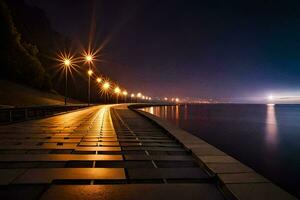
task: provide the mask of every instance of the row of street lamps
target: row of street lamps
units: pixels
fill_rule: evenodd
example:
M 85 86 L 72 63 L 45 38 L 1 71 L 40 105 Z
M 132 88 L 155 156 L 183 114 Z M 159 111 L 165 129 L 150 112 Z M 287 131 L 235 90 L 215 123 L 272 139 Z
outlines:
M 68 87 L 68 71 L 72 71 L 70 70 L 75 66 L 77 66 L 77 61 L 74 57 L 69 54 L 64 53 L 60 53 L 58 61 L 59 60 L 61 64 L 61 65 L 64 69 L 65 73 L 65 105 L 67 105 Z M 87 70 L 88 78 L 88 105 L 90 105 L 91 99 L 91 78 L 94 73 L 91 67 L 93 63 L 95 56 L 96 55 L 92 53 L 88 53 L 84 52 L 83 59 L 84 57 L 84 62 L 88 64 L 88 72 Z M 111 88 L 111 84 L 110 81 L 98 77 L 97 76 L 96 81 L 98 84 L 102 84 L 101 89 L 105 96 L 105 103 L 107 103 L 107 94 Z M 119 95 L 123 95 L 124 96 L 124 100 L 126 103 L 128 92 L 125 90 L 121 91 L 120 87 L 115 84 L 116 85 L 113 90 L 113 92 L 116 96 L 116 103 L 120 102 L 119 101 Z M 132 93 L 130 96 L 131 101 L 135 98 L 137 102 L 138 99 L 147 100 L 153 100 L 151 99 L 153 98 L 142 95 L 140 92 L 136 94 Z

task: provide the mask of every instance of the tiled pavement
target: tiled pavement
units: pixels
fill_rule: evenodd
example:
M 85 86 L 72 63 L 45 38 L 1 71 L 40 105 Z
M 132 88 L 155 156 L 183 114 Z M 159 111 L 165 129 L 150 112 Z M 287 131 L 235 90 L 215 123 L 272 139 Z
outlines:
M 218 189 L 215 177 L 207 173 L 188 151 L 172 136 L 164 130 L 150 121 L 136 113 L 123 107 L 112 109 L 108 106 L 96 106 L 90 108 L 44 119 L 13 124 L 0 127 L 0 199 L 96 199 L 115 200 L 156 199 L 224 199 L 222 192 Z
M 44 119 L 17 123 L 0 127 L 0 199 L 74 199 L 78 198 L 85 199 L 183 199 L 223 199 L 222 195 L 215 185 L 213 178 L 200 168 L 191 155 L 172 137 L 159 127 L 134 112 L 127 109 L 115 109 L 111 110 L 109 106 L 96 106 L 90 108 Z

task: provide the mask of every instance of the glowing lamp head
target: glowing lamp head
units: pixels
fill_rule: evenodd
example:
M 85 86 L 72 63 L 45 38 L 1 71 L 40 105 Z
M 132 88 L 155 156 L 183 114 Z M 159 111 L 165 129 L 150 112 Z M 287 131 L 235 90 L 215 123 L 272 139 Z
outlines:
M 175 101 L 178 102 L 179 102 L 179 98 L 175 98 Z
M 65 59 L 64 61 L 64 65 L 68 67 L 71 65 L 71 60 L 69 59 Z
M 143 94 L 139 93 L 138 92 L 137 97 L 141 98 L 139 97 L 142 97 L 142 95 Z
M 131 97 L 135 97 L 135 94 L 133 93 L 132 92 Z
M 142 96 L 142 99 L 145 99 L 145 96 Z
M 93 71 L 92 70 L 88 70 L 88 74 L 90 77 L 93 73 Z
M 149 97 L 148 100 L 151 100 L 153 98 Z
M 92 55 L 86 55 L 85 58 L 87 62 L 91 62 L 93 59 Z
M 125 96 L 127 96 L 128 92 L 127 94 L 127 91 L 123 91 L 122 94 Z
M 114 90 L 115 93 L 118 94 L 121 92 L 120 88 L 118 87 L 117 86 Z
M 99 84 L 102 80 L 101 78 L 97 78 L 96 80 Z
M 166 101 L 168 101 L 168 98 L 166 97 L 163 99 Z
M 105 82 L 102 86 L 103 89 L 105 90 L 109 89 L 110 85 L 110 83 L 109 82 Z

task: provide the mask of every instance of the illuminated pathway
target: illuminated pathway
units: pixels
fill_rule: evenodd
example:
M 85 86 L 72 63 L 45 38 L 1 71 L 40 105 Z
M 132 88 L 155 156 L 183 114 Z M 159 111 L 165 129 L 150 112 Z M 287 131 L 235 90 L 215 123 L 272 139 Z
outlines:
M 224 199 L 223 194 L 218 188 L 215 177 L 207 172 L 185 147 L 167 132 L 156 124 L 123 106 L 112 108 L 108 106 L 97 106 L 44 119 L 12 124 L 0 127 L 0 199 L 96 199 L 115 200 L 186 199 L 190 200 L 195 199 Z

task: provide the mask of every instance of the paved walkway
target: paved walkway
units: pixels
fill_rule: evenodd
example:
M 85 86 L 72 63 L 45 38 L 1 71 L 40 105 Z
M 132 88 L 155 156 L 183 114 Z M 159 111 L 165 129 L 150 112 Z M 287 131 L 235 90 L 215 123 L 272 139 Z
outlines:
M 128 200 L 187 199 L 191 200 L 196 199 L 214 200 L 224 199 L 223 193 L 218 188 L 216 178 L 205 170 L 199 162 L 169 133 L 144 117 L 122 106 L 111 110 L 109 106 L 96 106 L 90 108 L 44 119 L 24 122 L 0 127 L 0 199 L 83 199 Z

